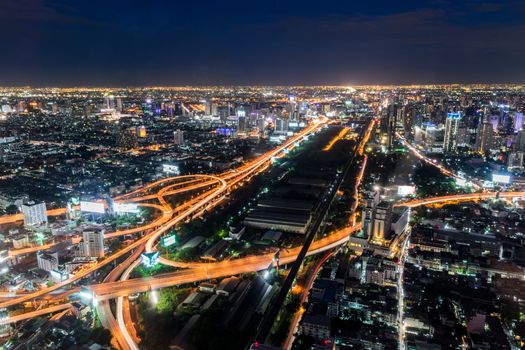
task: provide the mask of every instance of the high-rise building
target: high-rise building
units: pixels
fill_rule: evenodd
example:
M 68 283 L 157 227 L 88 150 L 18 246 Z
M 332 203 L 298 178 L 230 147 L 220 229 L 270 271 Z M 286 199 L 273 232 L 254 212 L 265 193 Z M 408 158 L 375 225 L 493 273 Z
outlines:
M 518 170 L 523 169 L 525 152 L 521 151 L 516 151 L 510 153 L 508 158 L 507 165 L 508 170 L 512 170 L 516 169 Z
M 80 244 L 79 250 L 82 256 L 89 257 L 104 257 L 104 235 L 105 231 L 103 230 L 90 229 L 83 232 L 83 238 Z
M 205 114 L 208 115 L 213 116 L 217 116 L 218 114 L 218 104 L 211 101 L 206 101 L 205 106 Z
M 239 116 L 238 118 L 238 122 L 237 133 L 245 133 L 246 131 L 246 117 L 244 116 Z
M 115 98 L 113 95 L 106 95 L 104 99 L 104 108 L 107 109 L 116 109 L 116 105 Z
M 179 130 L 174 131 L 174 144 L 177 145 L 183 145 L 184 143 L 184 131 L 177 129 Z
M 122 100 L 119 96 L 117 99 L 116 97 L 116 110 L 117 112 L 121 112 L 123 111 L 123 107 Z
M 288 120 L 277 118 L 275 121 L 275 128 L 274 133 L 277 134 L 286 134 L 288 131 Z
M 37 202 L 30 201 L 22 204 L 22 212 L 24 216 L 24 226 L 31 226 L 45 224 L 48 222 L 46 206 L 44 202 L 40 202 L 36 203 Z
M 145 126 L 138 126 L 136 132 L 138 137 L 141 138 L 145 138 L 147 135 L 147 131 Z
M 453 113 L 448 113 L 445 123 L 445 128 L 443 149 L 445 153 L 455 152 L 457 148 L 458 144 L 458 130 L 461 118 L 461 115 L 458 111 Z
M 476 138 L 476 151 L 482 154 L 490 150 L 493 146 L 494 133 L 493 124 L 489 122 L 484 121 L 478 125 L 477 133 Z
M 379 192 L 375 192 L 367 197 L 366 201 L 366 205 L 362 213 L 363 230 L 365 234 L 368 238 L 372 236 L 372 223 L 374 210 L 376 206 L 380 201 L 380 196 Z
M 371 231 L 372 237 L 374 241 L 382 241 L 390 238 L 391 225 L 392 215 L 392 204 L 385 201 L 378 203 L 374 209 L 371 222 Z
M 515 151 L 525 151 L 525 130 L 520 130 L 522 131 L 518 131 L 514 138 L 513 149 Z
M 381 134 L 381 143 L 390 149 L 392 148 L 394 143 L 397 124 L 398 112 L 398 105 L 395 103 L 389 103 L 387 107 L 383 109 L 382 114 L 380 126 Z
M 52 253 L 48 253 L 40 251 L 37 254 L 37 263 L 39 268 L 45 271 L 51 272 L 52 271 L 58 269 L 59 261 L 57 252 Z

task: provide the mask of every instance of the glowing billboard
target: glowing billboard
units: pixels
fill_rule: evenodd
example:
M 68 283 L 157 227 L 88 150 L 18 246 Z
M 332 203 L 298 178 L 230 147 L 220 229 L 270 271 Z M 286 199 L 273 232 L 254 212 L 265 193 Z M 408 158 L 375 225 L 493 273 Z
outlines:
M 137 204 L 129 203 L 114 203 L 114 204 L 113 208 L 115 213 L 138 213 L 139 211 Z
M 467 183 L 466 179 L 460 178 L 456 178 L 456 180 L 455 181 L 457 186 L 461 186 L 462 187 L 467 185 Z
M 101 213 L 101 214 L 105 213 L 105 208 L 104 203 L 96 202 L 84 201 L 80 201 L 80 208 L 81 212 L 97 213 Z
M 148 268 L 155 266 L 158 262 L 160 256 L 159 252 L 153 252 L 149 253 L 142 253 L 141 256 L 141 260 L 143 265 Z
M 509 184 L 510 182 L 510 175 L 498 174 L 493 174 L 492 176 L 492 180 L 494 183 Z
M 414 186 L 404 185 L 400 185 L 402 186 L 398 186 L 398 192 L 397 190 L 398 195 L 403 196 L 414 195 L 416 192 L 416 187 Z
M 451 112 L 447 113 L 447 118 L 450 119 L 454 119 L 458 120 L 461 119 L 461 112 Z
M 163 247 L 168 247 L 173 245 L 176 244 L 176 237 L 175 235 L 172 235 L 161 238 L 161 242 Z
M 178 175 L 180 174 L 180 170 L 178 166 L 178 165 L 167 164 L 163 164 L 162 167 L 163 167 L 163 171 L 167 173 L 172 174 Z

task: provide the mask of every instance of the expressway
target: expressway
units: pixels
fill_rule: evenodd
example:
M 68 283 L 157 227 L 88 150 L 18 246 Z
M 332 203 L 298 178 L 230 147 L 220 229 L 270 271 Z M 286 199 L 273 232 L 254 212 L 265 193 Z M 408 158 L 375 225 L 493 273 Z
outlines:
M 215 278 L 219 278 L 266 269 L 273 260 L 274 253 L 260 255 L 212 263 L 183 263 L 166 260 L 166 264 L 186 269 L 175 272 L 163 274 L 147 278 L 141 278 L 96 284 L 89 286 L 99 301 L 126 296 L 131 294 L 184 284 L 192 283 Z M 311 255 L 321 253 L 339 246 L 347 242 L 351 233 L 361 229 L 359 224 L 336 232 L 313 242 L 307 254 Z M 480 194 L 466 194 L 430 198 L 422 200 L 415 200 L 398 204 L 411 207 L 424 206 L 429 204 L 442 203 L 449 201 L 469 201 L 482 199 L 495 198 L 498 193 L 482 193 Z M 294 261 L 301 247 L 297 247 L 281 253 L 280 258 L 280 263 L 287 264 Z M 10 318 L 4 322 L 10 323 L 36 316 L 31 312 Z M 501 192 L 499 198 L 511 198 L 524 196 L 525 192 Z M 53 308 L 38 310 L 41 315 L 58 311 Z
M 323 120 L 312 123 L 298 134 L 290 138 L 278 147 L 265 153 L 252 161 L 248 162 L 236 169 L 217 176 L 202 175 L 203 178 L 211 179 L 219 185 L 173 210 L 166 203 L 164 196 L 171 194 L 170 188 L 164 188 L 158 191 L 155 196 L 160 202 L 167 220 L 152 232 L 138 239 L 123 249 L 93 265 L 81 270 L 73 276 L 50 287 L 44 288 L 35 292 L 19 295 L 15 295 L 12 299 L 0 302 L 0 308 L 9 307 L 20 303 L 38 298 L 78 281 L 106 265 L 123 256 L 141 245 L 146 244 L 146 251 L 154 251 L 155 243 L 160 236 L 178 223 L 194 214 L 199 214 L 221 202 L 229 191 L 241 185 L 250 178 L 260 172 L 266 170 L 270 163 L 271 158 L 277 155 L 284 150 L 294 146 L 298 142 L 315 132 L 328 121 Z M 182 177 L 162 179 L 143 188 L 121 197 L 117 198 L 117 201 L 125 201 L 136 195 L 176 179 L 178 180 Z M 11 222 L 24 218 L 20 216 L 6 216 L 4 222 Z M 61 215 L 65 213 L 65 208 L 47 212 L 52 215 Z M 15 319 L 10 317 L 3 323 L 9 323 L 24 319 L 23 314 Z M 109 282 L 106 284 L 117 283 L 124 283 L 129 281 Z M 142 232 L 144 227 L 134 228 Z M 26 318 L 33 317 L 28 313 Z M 196 184 L 200 189 L 202 184 Z M 189 177 L 197 177 L 193 175 Z
M 171 266 L 185 268 L 184 270 L 156 276 L 146 279 L 136 279 L 105 284 L 97 284 L 90 287 L 100 299 L 107 299 L 170 286 L 201 281 L 206 279 L 223 277 L 266 269 L 272 261 L 274 253 L 212 263 L 184 263 L 166 260 L 163 262 Z M 436 197 L 396 204 L 402 206 L 415 207 L 438 203 L 442 203 L 458 201 L 469 201 L 493 198 L 512 198 L 524 196 L 525 192 L 505 192 L 497 193 L 486 193 L 465 194 Z M 307 255 L 317 254 L 341 245 L 348 241 L 349 235 L 359 229 L 361 225 L 355 225 L 336 232 L 313 242 Z M 295 260 L 301 247 L 297 247 L 281 253 L 279 261 L 283 264 L 287 264 Z
M 54 288 L 46 288 L 37 292 L 15 297 L 11 300 L 0 303 L 0 307 L 6 307 L 37 298 L 79 280 L 110 262 L 145 243 L 148 251 L 154 251 L 156 240 L 167 230 L 163 227 L 171 227 L 192 214 L 203 210 L 230 190 L 242 184 L 242 182 L 268 166 L 268 161 L 286 148 L 290 147 L 301 138 L 318 129 L 318 125 L 313 125 L 289 140 L 279 147 L 232 171 L 221 174 L 214 179 L 210 180 L 207 186 L 216 183 L 221 185 L 209 191 L 192 201 L 189 207 L 174 217 L 168 216 L 167 225 L 163 225 L 152 233 L 139 239 L 124 250 L 120 251 L 92 267 L 85 270 L 70 279 L 60 283 Z M 266 269 L 273 259 L 273 254 L 267 254 L 239 259 L 214 263 L 192 263 L 188 264 L 171 261 L 164 259 L 161 263 L 188 269 L 174 273 L 160 275 L 146 279 L 137 279 L 116 281 L 92 285 L 91 289 L 95 292 L 98 300 L 105 300 L 160 288 L 238 274 Z M 525 192 L 493 193 L 468 194 L 421 199 L 398 204 L 413 207 L 450 201 L 465 201 L 499 197 L 504 198 L 519 197 L 523 196 Z M 317 254 L 333 248 L 345 243 L 348 239 L 350 233 L 360 228 L 355 225 L 313 242 L 307 255 Z M 280 261 L 285 264 L 294 261 L 299 251 L 299 247 L 281 254 Z M 36 316 L 33 312 L 11 317 L 5 322 L 14 322 Z M 160 180 L 147 186 L 147 191 L 181 177 Z M 116 199 L 123 201 L 133 199 L 136 194 L 144 193 L 144 188 Z M 37 311 L 42 314 L 58 311 L 59 307 L 56 306 Z M 52 215 L 62 215 L 66 209 L 55 209 L 50 211 Z M 165 195 L 171 194 L 169 190 L 164 190 L 161 195 L 155 195 L 160 200 Z M 164 212 L 168 215 L 172 210 L 163 207 Z M 191 181 L 192 184 L 199 186 L 199 181 Z M 120 311 L 117 316 L 120 317 Z
M 423 154 L 415 147 L 409 143 L 406 139 L 396 132 L 396 136 L 400 139 L 404 146 L 410 151 L 419 159 L 427 164 L 437 168 L 441 173 L 447 176 L 457 179 L 465 180 L 463 177 L 447 169 L 441 164 L 438 163 L 434 160 L 427 157 Z M 480 190 L 482 187 L 476 183 L 472 183 L 472 187 L 476 190 Z
M 201 281 L 213 278 L 225 277 L 242 273 L 257 271 L 266 269 L 273 259 L 273 254 L 265 254 L 258 256 L 251 256 L 244 258 L 213 263 L 182 263 L 163 259 L 162 263 L 173 266 L 187 268 L 177 272 L 159 275 L 145 279 L 136 279 L 128 280 L 127 276 L 121 280 L 97 284 L 90 286 L 99 301 L 122 297 L 139 292 L 144 292 L 165 287 Z M 155 248 L 155 242 L 166 231 L 165 226 L 171 227 L 184 218 L 203 210 L 234 187 L 239 185 L 248 178 L 268 166 L 268 160 L 298 140 L 296 136 L 277 149 L 269 152 L 251 162 L 247 163 L 236 170 L 221 174 L 213 182 L 221 185 L 192 200 L 188 208 L 168 220 L 168 224 L 162 226 L 154 232 L 139 239 L 126 251 L 117 253 L 119 257 L 138 247 L 143 244 L 152 252 Z M 503 198 L 522 197 L 525 192 L 488 193 L 464 194 L 430 198 L 411 201 L 397 204 L 412 207 L 440 203 L 475 200 L 499 197 Z M 352 232 L 359 229 L 359 225 L 354 225 L 313 242 L 307 254 L 311 255 L 326 251 L 345 243 Z M 66 307 L 54 306 L 37 311 L 11 317 L 6 322 L 15 322 L 37 316 L 66 309 Z M 51 292 L 53 290 L 45 289 L 38 292 L 16 297 L 9 301 L 0 303 L 0 307 L 6 307 L 30 300 Z M 286 264 L 294 261 L 301 248 L 297 247 L 281 254 L 280 259 L 281 263 Z M 74 280 L 66 281 L 57 288 L 61 288 L 85 276 L 101 267 L 100 263 L 94 267 L 83 271 L 80 276 L 75 275 Z M 117 301 L 117 322 L 120 329 L 125 328 L 126 321 L 122 315 L 122 304 Z M 158 197 L 162 198 L 170 190 L 164 190 Z M 130 344 L 128 334 L 125 338 L 126 343 Z M 163 180 L 154 186 L 162 185 Z M 198 184 L 197 180 L 191 184 Z M 117 258 L 113 256 L 112 261 Z
M 525 191 L 520 192 L 488 192 L 465 194 L 451 195 L 435 197 L 420 199 L 397 203 L 395 206 L 417 207 L 435 204 L 443 204 L 459 202 L 481 200 L 493 198 L 514 198 L 521 197 L 525 195 Z
M 104 235 L 105 239 L 126 235 L 133 234 L 155 228 L 170 220 L 172 213 L 171 209 L 164 200 L 164 196 L 179 194 L 190 191 L 198 190 L 207 187 L 220 183 L 219 179 L 210 175 L 192 175 L 179 177 L 163 179 L 163 181 L 158 181 L 155 185 L 161 182 L 166 182 L 181 178 L 196 177 L 197 179 L 189 181 L 177 183 L 167 186 L 156 194 L 138 197 L 134 197 L 117 200 L 123 203 L 143 201 L 156 198 L 162 204 L 146 203 L 137 203 L 137 206 L 154 208 L 162 213 L 157 219 L 145 225 L 140 226 L 128 229 L 111 232 Z M 9 257 L 14 257 L 31 253 L 35 253 L 40 250 L 47 250 L 62 242 L 53 242 L 42 245 L 18 249 L 13 249 L 9 250 Z M 48 216 L 50 212 L 54 215 L 63 215 L 66 211 L 65 207 L 60 209 L 48 210 Z M 21 215 L 20 221 L 24 219 L 22 213 L 5 217 L 0 217 L 0 219 L 5 218 L 17 221 Z M 72 237 L 72 243 L 76 244 L 80 241 L 81 237 Z M 171 189 L 175 186 L 180 186 L 182 185 L 192 185 L 173 190 Z M 201 182 L 204 178 L 208 181 Z

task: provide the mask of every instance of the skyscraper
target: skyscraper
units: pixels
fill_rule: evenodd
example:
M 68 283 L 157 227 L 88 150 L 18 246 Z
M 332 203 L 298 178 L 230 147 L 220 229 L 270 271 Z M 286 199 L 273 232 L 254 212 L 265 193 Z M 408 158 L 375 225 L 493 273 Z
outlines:
M 448 153 L 456 151 L 458 144 L 458 129 L 461 118 L 461 114 L 458 112 L 454 112 L 452 113 L 448 113 L 445 123 L 445 128 L 443 149 L 445 153 Z
M 238 119 L 238 124 L 237 133 L 245 133 L 246 131 L 246 117 L 244 116 L 239 116 Z
M 393 147 L 394 142 L 397 123 L 398 111 L 398 107 L 396 103 L 390 103 L 387 107 L 383 109 L 383 113 L 382 114 L 380 127 L 381 131 L 381 142 L 389 149 Z
M 476 138 L 476 151 L 483 154 L 490 150 L 493 146 L 493 141 L 494 135 L 493 124 L 487 121 L 483 121 L 478 126 Z
M 184 131 L 180 130 L 176 130 L 175 132 L 174 130 L 174 144 L 177 145 L 183 145 L 184 143 Z
M 523 169 L 525 152 L 521 151 L 517 151 L 510 153 L 508 158 L 507 165 L 507 169 L 510 170 L 518 169 Z
M 516 151 L 525 151 L 525 130 L 520 130 L 522 131 L 518 131 L 518 132 L 514 137 L 513 150 Z

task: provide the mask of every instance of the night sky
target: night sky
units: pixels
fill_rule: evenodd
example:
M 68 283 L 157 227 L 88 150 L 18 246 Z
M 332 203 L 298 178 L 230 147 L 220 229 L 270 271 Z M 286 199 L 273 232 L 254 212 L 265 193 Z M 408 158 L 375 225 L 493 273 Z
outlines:
M 357 1 L 345 0 L 294 1 L 277 0 L 211 1 L 186 0 L 182 1 L 54 0 L 0 0 L 0 31 L 2 35 L 2 50 L 0 54 L 0 85 L 71 86 L 205 85 L 257 85 L 372 84 L 525 82 L 525 1 L 472 1 L 450 0 Z

